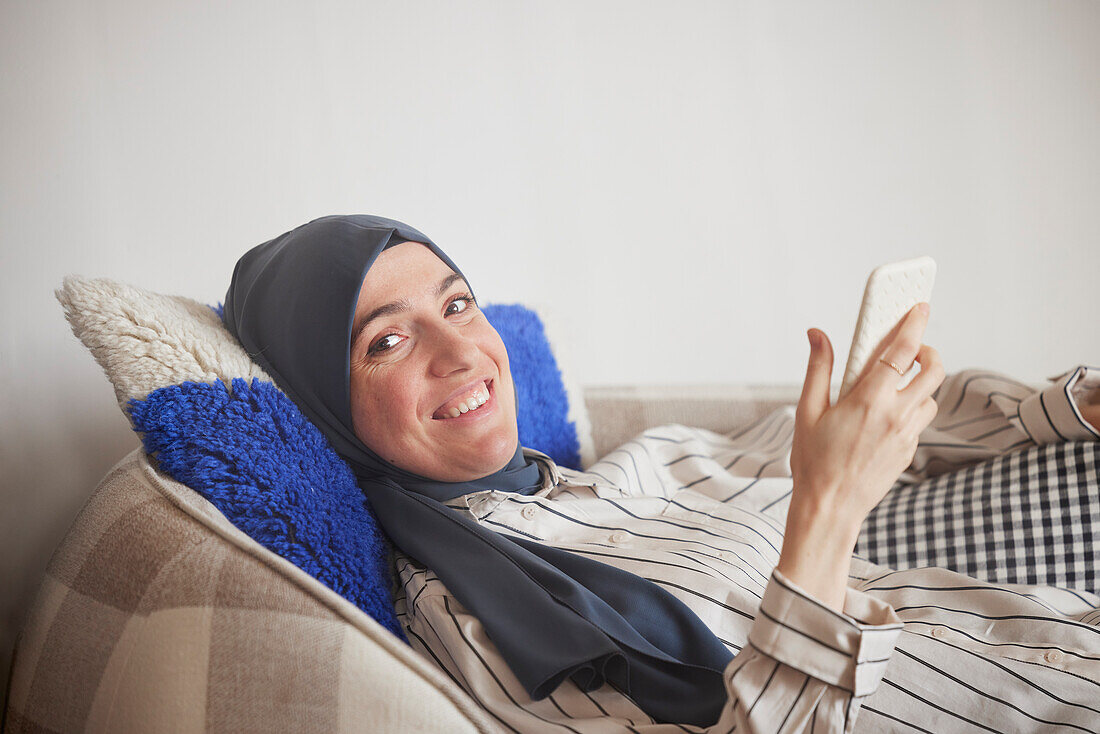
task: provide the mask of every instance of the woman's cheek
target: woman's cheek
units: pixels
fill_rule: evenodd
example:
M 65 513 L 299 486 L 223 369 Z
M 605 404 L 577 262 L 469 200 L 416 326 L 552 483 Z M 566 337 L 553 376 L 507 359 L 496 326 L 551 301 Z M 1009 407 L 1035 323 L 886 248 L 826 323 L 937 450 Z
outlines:
M 391 416 L 398 423 L 408 422 L 412 424 L 419 423 L 421 410 L 426 403 L 428 396 L 423 390 L 423 386 L 416 380 L 400 374 L 392 376 L 389 380 L 380 381 L 376 393 L 379 399 L 379 410 L 384 411 L 384 415 Z
M 353 405 L 353 426 L 361 440 L 366 436 L 374 437 L 380 435 L 381 429 L 397 415 L 387 403 L 387 392 L 376 375 L 371 375 L 365 369 L 353 378 L 351 394 Z M 363 441 L 369 445 L 369 441 Z

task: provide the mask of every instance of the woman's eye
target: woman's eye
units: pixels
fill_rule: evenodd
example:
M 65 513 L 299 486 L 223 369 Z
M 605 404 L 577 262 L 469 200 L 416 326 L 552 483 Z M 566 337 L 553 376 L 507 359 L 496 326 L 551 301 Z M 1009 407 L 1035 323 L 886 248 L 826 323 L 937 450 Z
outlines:
M 372 344 L 368 351 L 371 354 L 377 354 L 393 348 L 399 343 L 400 337 L 395 334 L 390 334 L 381 338 Z
M 447 306 L 445 311 L 445 315 L 454 315 L 466 311 L 473 302 L 472 296 L 466 295 L 458 297 L 450 302 Z

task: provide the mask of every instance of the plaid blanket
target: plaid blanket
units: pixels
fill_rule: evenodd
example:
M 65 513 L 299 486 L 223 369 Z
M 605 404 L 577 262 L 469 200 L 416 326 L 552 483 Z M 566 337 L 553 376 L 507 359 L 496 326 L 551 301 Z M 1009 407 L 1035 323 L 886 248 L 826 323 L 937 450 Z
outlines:
M 484 713 L 440 672 L 351 604 L 291 564 L 264 549 L 235 528 L 193 492 L 154 471 L 143 454 L 135 451 L 112 470 L 86 505 L 62 546 L 55 555 L 16 652 L 5 732 L 276 732 L 496 732 Z

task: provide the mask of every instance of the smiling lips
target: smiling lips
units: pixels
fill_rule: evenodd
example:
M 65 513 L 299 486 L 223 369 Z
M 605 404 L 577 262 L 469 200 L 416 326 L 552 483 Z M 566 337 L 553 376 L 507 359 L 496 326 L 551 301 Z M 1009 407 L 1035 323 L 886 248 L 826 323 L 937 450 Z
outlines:
M 433 419 L 442 420 L 458 418 L 463 415 L 478 410 L 491 399 L 491 388 L 492 380 L 487 380 L 463 390 L 443 404 L 433 415 Z

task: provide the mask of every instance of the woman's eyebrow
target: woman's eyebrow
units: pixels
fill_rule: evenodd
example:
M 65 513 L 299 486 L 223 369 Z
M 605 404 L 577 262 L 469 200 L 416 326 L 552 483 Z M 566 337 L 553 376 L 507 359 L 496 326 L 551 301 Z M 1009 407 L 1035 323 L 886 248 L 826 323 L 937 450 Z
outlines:
M 362 320 L 353 324 L 352 333 L 350 344 L 355 345 L 361 334 L 372 321 L 380 317 L 402 312 L 409 310 L 412 306 L 406 298 L 379 306 L 372 311 Z M 441 281 L 437 287 L 435 296 L 438 300 L 455 282 L 463 280 L 463 276 L 457 273 L 453 273 Z
M 453 273 L 441 281 L 436 291 L 436 298 L 443 296 L 446 291 L 457 281 L 463 280 L 463 276 L 457 273 Z

